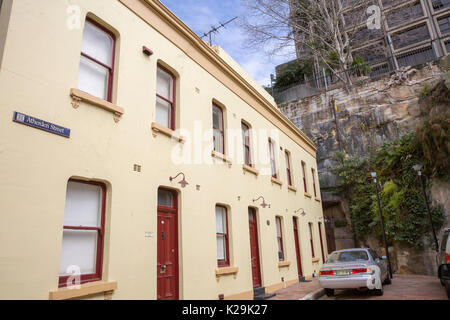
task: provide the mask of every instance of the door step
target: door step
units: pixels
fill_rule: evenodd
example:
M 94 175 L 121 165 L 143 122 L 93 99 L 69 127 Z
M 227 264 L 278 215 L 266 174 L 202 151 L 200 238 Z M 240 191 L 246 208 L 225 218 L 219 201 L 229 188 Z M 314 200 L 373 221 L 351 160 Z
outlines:
M 255 288 L 254 289 L 254 300 L 265 300 L 273 297 L 277 294 L 274 293 L 270 294 L 266 294 L 265 289 L 265 287 L 257 287 Z
M 313 280 L 306 280 L 304 276 L 299 276 L 299 282 L 310 282 Z

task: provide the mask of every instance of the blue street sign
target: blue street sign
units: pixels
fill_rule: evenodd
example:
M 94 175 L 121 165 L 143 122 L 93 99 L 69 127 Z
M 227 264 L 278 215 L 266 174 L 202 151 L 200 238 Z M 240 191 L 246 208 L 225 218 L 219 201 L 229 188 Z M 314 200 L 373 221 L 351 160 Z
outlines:
M 13 121 L 21 124 L 33 127 L 39 129 L 68 138 L 70 137 L 70 129 L 62 127 L 40 119 L 17 112 L 14 112 Z

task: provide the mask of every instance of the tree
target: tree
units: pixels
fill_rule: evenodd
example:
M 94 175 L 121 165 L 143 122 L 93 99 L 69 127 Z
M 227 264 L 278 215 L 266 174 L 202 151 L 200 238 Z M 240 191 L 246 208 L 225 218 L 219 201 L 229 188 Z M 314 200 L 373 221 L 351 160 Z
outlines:
M 294 45 L 297 49 L 297 56 L 308 55 L 315 60 L 315 72 L 316 76 L 320 74 L 319 65 L 326 68 L 336 75 L 348 88 L 353 84 L 347 71 L 351 68 L 353 60 L 351 48 L 355 40 L 359 43 L 373 36 L 372 31 L 380 33 L 382 24 L 379 6 L 373 7 L 374 0 L 242 0 L 244 6 L 247 10 L 246 15 L 241 21 L 241 25 L 248 35 L 247 44 L 249 48 L 269 47 L 271 54 L 285 49 Z M 370 30 L 368 24 L 372 24 Z

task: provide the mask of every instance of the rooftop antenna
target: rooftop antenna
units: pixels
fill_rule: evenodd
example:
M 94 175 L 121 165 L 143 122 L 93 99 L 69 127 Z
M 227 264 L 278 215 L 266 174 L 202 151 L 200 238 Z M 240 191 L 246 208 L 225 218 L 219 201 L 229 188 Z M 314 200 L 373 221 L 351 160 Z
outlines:
M 201 38 L 209 37 L 209 43 L 211 47 L 212 45 L 212 34 L 220 32 L 219 31 L 219 29 L 224 28 L 226 28 L 226 25 L 238 18 L 237 16 L 224 23 L 219 22 L 220 25 L 216 26 L 212 26 L 210 31 L 207 32 L 203 34 Z

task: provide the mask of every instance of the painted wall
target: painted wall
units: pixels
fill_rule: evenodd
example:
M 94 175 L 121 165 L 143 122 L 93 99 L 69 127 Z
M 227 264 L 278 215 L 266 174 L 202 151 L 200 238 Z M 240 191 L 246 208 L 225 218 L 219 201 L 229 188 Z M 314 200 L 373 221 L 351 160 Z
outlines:
M 157 232 L 157 190 L 161 185 L 179 190 L 180 299 L 217 299 L 218 294 L 251 296 L 252 287 L 247 207 L 255 204 L 251 200 L 263 195 L 272 208 L 258 209 L 261 264 L 263 285 L 272 290 L 281 287 L 281 276 L 288 281 L 297 281 L 297 272 L 292 219 L 295 210 L 303 207 L 307 214 L 299 219 L 301 251 L 304 276 L 310 276 L 321 265 L 312 262 L 307 222 L 314 222 L 316 256 L 320 258 L 320 244 L 317 224 L 322 218 L 321 202 L 304 196 L 300 162 L 306 162 L 309 178 L 309 190 L 313 190 L 309 168 L 317 170 L 316 159 L 279 130 L 278 167 L 283 186 L 271 183 L 270 175 L 244 173 L 241 164 L 173 164 L 171 155 L 176 142 L 161 134 L 154 136 L 150 127 L 155 115 L 156 62 L 161 61 L 179 74 L 177 95 L 178 126 L 193 133 L 197 122 L 207 129 L 212 126 L 211 104 L 214 98 L 226 107 L 226 127 L 240 130 L 242 118 L 250 123 L 253 129 L 277 129 L 269 121 L 189 57 L 162 34 L 148 25 L 117 0 L 78 0 L 70 2 L 81 7 L 82 28 L 70 30 L 67 26 L 67 1 L 4 0 L 3 6 L 12 5 L 0 75 L 0 299 L 48 299 L 50 290 L 57 290 L 67 181 L 72 177 L 102 181 L 107 184 L 106 232 L 102 280 L 117 281 L 118 287 L 112 297 L 118 299 L 156 299 L 156 238 L 145 237 L 145 232 Z M 84 102 L 76 109 L 72 108 L 69 90 L 77 87 L 78 71 L 84 18 L 88 13 L 99 18 L 117 34 L 114 102 L 126 111 L 119 122 L 115 123 L 111 113 Z M 229 206 L 231 266 L 239 267 L 238 274 L 216 277 L 215 206 L 218 202 Z M 13 111 L 21 112 L 71 129 L 71 138 L 65 138 L 12 122 Z M 289 267 L 278 268 L 275 215 L 282 216 L 286 259 L 292 262 Z M 290 150 L 294 184 L 298 192 L 288 191 L 283 149 Z M 168 177 L 184 171 L 190 185 L 182 189 Z M 151 58 L 142 54 L 143 44 L 155 51 Z M 133 172 L 134 163 L 142 166 L 142 173 Z M 255 168 L 262 171 L 263 166 L 257 163 Z M 188 138 L 184 148 L 194 140 Z

